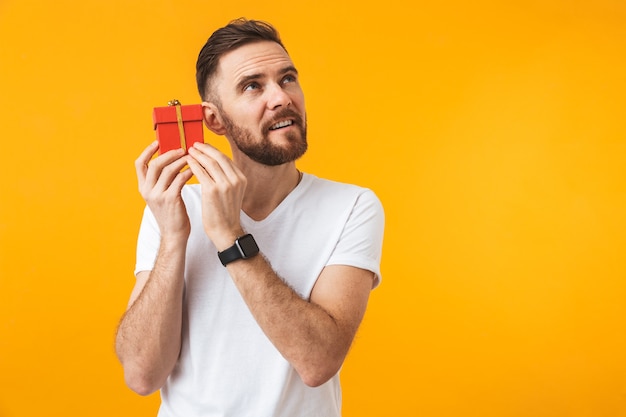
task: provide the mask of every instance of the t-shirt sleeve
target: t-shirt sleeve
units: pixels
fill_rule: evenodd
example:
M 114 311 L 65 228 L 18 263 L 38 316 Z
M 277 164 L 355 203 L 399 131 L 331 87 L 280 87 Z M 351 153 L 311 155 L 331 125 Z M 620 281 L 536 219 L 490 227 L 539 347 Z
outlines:
M 160 233 L 158 225 L 155 218 L 150 209 L 146 206 L 144 210 L 143 216 L 139 231 L 137 244 L 136 255 L 135 275 L 142 271 L 150 271 L 153 269 L 160 244 Z
M 374 287 L 378 286 L 381 280 L 380 266 L 382 253 L 382 245 L 384 229 L 384 212 L 381 202 L 372 190 L 365 189 L 357 198 L 353 206 L 337 245 L 326 265 L 348 265 L 372 271 L 376 275 Z

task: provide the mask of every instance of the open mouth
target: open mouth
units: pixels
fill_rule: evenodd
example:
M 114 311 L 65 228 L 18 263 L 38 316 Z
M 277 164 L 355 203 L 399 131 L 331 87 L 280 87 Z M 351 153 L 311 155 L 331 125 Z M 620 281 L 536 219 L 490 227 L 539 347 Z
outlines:
M 284 120 L 286 121 L 282 121 L 275 124 L 270 127 L 269 130 L 275 130 L 293 125 L 294 122 L 291 120 Z

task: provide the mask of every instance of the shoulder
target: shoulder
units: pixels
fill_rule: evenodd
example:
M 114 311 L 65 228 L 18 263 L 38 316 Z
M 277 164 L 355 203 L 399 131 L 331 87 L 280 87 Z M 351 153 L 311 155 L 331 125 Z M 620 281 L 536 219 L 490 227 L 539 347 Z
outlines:
M 311 174 L 304 174 L 303 181 L 306 187 L 306 192 L 331 196 L 341 196 L 349 198 L 355 198 L 364 195 L 368 198 L 378 199 L 374 192 L 367 188 L 358 185 L 335 181 L 318 177 Z
M 302 181 L 305 185 L 305 192 L 309 197 L 326 201 L 331 200 L 339 202 L 342 201 L 350 205 L 368 206 L 378 211 L 382 211 L 382 204 L 375 192 L 368 188 L 353 184 L 341 182 L 320 178 L 310 174 L 305 174 Z

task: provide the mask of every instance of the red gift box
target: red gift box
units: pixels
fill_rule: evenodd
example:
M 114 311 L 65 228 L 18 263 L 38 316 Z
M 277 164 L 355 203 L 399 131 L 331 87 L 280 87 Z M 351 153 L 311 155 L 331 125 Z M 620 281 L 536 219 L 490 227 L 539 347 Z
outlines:
M 190 147 L 196 142 L 203 142 L 203 131 L 202 108 L 201 104 L 187 105 L 182 105 L 176 100 L 171 100 L 166 107 L 155 107 L 153 110 L 153 121 L 157 139 L 159 143 L 159 153 L 162 154 L 170 150 L 182 148 L 186 151 Z

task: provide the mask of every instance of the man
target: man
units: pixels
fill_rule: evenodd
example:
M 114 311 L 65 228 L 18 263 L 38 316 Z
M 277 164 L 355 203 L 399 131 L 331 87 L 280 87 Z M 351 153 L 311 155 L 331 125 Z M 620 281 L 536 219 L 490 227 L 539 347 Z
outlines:
M 150 144 L 136 161 L 139 189 L 147 204 L 139 235 L 135 285 L 116 337 L 116 347 L 129 387 L 143 396 L 160 389 L 162 402 L 158 416 L 318 416 L 329 417 L 341 415 L 341 395 L 338 374 L 363 316 L 371 289 L 378 284 L 383 228 L 383 210 L 377 197 L 367 189 L 320 179 L 297 169 L 294 162 L 306 152 L 306 113 L 298 73 L 274 28 L 267 23 L 239 19 L 213 33 L 200 53 L 197 65 L 197 79 L 206 127 L 229 140 L 232 150 L 232 160 L 208 144 L 197 144 L 187 152 L 171 151 L 154 158 L 158 145 Z M 200 184 L 184 185 L 194 174 Z

